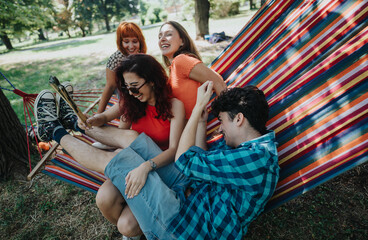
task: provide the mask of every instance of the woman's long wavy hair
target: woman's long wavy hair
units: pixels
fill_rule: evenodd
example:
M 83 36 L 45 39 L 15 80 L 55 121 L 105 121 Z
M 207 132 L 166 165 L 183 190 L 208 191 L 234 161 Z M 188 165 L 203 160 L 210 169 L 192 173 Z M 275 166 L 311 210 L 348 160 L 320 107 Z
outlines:
M 183 40 L 183 46 L 182 46 L 175 52 L 174 57 L 178 56 L 180 54 L 187 54 L 196 58 L 202 61 L 199 53 L 193 41 L 186 30 L 182 25 L 177 22 L 173 21 L 168 21 L 161 25 L 160 30 L 161 32 L 161 29 L 164 25 L 169 24 L 177 30 L 181 39 Z M 166 56 L 162 56 L 164 62 L 167 67 L 171 65 L 170 61 L 169 60 Z
M 129 94 L 129 90 L 125 87 L 126 85 L 123 75 L 125 72 L 134 73 L 141 78 L 143 78 L 148 83 L 153 82 L 153 89 L 156 102 L 155 106 L 158 115 L 155 117 L 157 118 L 165 120 L 169 119 L 173 117 L 171 110 L 172 105 L 170 100 L 172 97 L 171 87 L 168 82 L 168 78 L 164 69 L 158 61 L 152 56 L 145 54 L 133 54 L 126 57 L 116 71 L 116 78 L 120 99 L 119 106 L 120 104 L 120 109 L 123 119 L 128 121 L 135 122 L 142 117 L 145 116 L 145 111 L 147 106 L 147 102 L 142 102 L 133 96 Z
M 122 45 L 123 38 L 130 37 L 136 37 L 140 43 L 140 47 L 139 52 L 142 53 L 146 53 L 147 49 L 147 48 L 144 36 L 142 32 L 142 31 L 138 25 L 132 22 L 121 22 L 117 28 L 116 33 L 116 40 L 117 46 L 120 52 L 125 56 L 129 55 L 127 51 L 123 47 L 123 43 Z

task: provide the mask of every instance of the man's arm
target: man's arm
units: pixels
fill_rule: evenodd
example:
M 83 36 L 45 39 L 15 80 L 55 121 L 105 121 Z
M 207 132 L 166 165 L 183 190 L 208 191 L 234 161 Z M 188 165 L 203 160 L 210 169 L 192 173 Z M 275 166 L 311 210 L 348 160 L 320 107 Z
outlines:
M 203 149 L 203 150 L 207 150 L 207 144 L 206 140 L 207 132 L 207 125 L 208 113 L 206 108 L 202 111 L 202 114 L 201 118 L 198 123 L 197 127 L 195 143 L 195 146 L 197 146 Z
M 213 81 L 207 81 L 198 88 L 197 99 L 196 104 L 192 112 L 191 116 L 186 125 L 181 136 L 175 158 L 176 160 L 185 152 L 192 146 L 196 145 L 196 140 L 198 124 L 201 119 L 202 113 L 205 109 L 206 106 L 209 101 L 212 94 L 213 85 Z M 198 130 L 203 134 L 203 125 L 202 123 Z M 198 141 L 203 142 L 203 139 L 198 139 Z

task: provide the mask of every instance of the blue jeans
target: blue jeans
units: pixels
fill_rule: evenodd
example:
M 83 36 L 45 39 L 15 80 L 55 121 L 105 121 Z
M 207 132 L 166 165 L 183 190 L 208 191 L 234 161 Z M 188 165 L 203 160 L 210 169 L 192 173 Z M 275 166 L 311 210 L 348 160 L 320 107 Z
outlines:
M 123 196 L 137 220 L 143 232 L 147 239 L 177 239 L 167 229 L 171 221 L 179 212 L 184 194 L 184 192 L 189 183 L 189 179 L 178 170 L 173 163 L 158 169 L 149 173 L 145 184 L 138 195 L 131 199 L 127 199 L 125 193 L 125 178 L 128 173 L 142 163 L 160 154 L 162 151 L 148 136 L 142 133 L 137 138 L 129 147 L 122 150 L 109 162 L 105 169 L 105 174 L 119 190 Z

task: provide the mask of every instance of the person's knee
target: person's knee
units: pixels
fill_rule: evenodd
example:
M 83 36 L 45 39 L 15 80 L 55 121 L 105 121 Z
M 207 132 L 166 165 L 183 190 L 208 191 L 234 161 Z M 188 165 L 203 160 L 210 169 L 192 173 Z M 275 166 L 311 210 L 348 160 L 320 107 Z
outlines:
M 117 223 L 117 227 L 120 233 L 128 237 L 133 237 L 139 234 L 139 227 L 138 223 L 134 217 L 132 216 L 123 216 L 125 217 L 120 217 Z
M 111 208 L 117 201 L 121 202 L 122 198 L 119 192 L 114 186 L 109 179 L 103 184 L 102 184 L 96 195 L 96 204 L 100 210 L 106 210 Z

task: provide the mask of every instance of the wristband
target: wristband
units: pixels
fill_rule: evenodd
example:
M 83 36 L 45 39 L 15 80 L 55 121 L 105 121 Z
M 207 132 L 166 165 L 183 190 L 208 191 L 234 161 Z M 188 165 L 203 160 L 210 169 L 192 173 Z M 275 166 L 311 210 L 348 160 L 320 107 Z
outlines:
M 154 162 L 150 159 L 148 160 L 153 171 L 155 171 L 157 167 L 156 163 Z

